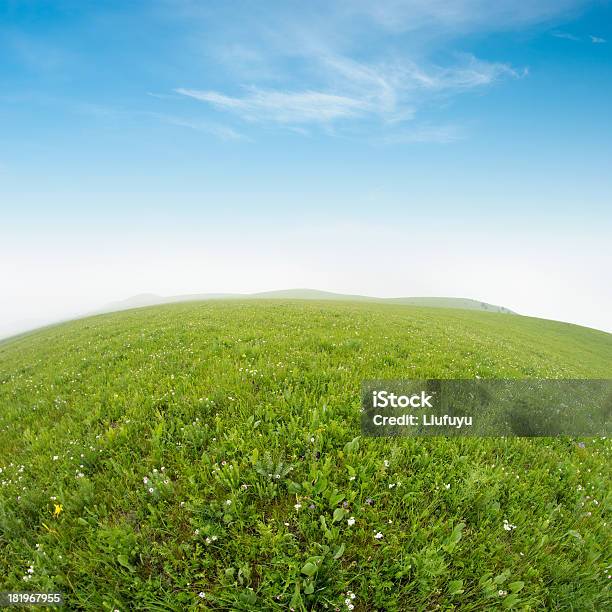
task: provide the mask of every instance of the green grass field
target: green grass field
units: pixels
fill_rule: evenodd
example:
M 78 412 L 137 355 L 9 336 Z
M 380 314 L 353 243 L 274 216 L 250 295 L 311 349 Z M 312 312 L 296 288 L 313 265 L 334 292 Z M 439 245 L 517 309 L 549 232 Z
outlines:
M 51 327 L 0 343 L 0 590 L 63 591 L 69 610 L 357 610 L 603 610 L 610 607 L 610 440 L 557 438 L 371 439 L 359 436 L 360 381 L 367 378 L 612 377 L 612 335 L 571 325 L 507 314 L 371 303 L 251 300 L 181 303 L 103 315 Z

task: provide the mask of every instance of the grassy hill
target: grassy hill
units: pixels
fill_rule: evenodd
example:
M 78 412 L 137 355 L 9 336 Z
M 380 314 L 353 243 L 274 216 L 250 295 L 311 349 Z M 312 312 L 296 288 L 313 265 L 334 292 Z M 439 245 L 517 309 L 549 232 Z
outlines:
M 96 316 L 44 329 L 0 343 L 0 590 L 63 591 L 72 610 L 323 610 L 502 609 L 605 609 L 610 603 L 610 440 L 465 438 L 370 439 L 359 436 L 359 389 L 362 378 L 493 377 L 612 378 L 612 335 L 577 326 L 507 314 L 370 302 L 254 300 L 177 303 Z
M 175 296 L 161 296 L 153 294 L 142 294 L 111 303 L 102 308 L 99 312 L 111 312 L 133 308 L 172 303 L 224 299 L 238 299 L 242 301 L 249 299 L 267 299 L 290 300 L 294 299 L 319 301 L 328 300 L 338 301 L 390 303 L 431 307 L 454 308 L 509 313 L 513 312 L 506 308 L 467 298 L 431 297 L 412 297 L 382 298 L 362 295 L 342 294 L 311 289 L 289 289 L 247 294 L 226 294 L 218 293 L 181 295 Z

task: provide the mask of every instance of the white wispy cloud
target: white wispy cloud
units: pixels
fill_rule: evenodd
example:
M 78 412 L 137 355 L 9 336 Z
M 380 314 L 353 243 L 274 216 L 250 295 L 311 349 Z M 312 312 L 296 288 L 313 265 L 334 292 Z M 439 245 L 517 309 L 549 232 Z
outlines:
M 471 56 L 463 56 L 455 67 L 422 67 L 411 61 L 406 61 L 373 65 L 339 56 L 325 56 L 316 59 L 325 81 L 334 83 L 334 90 L 312 90 L 294 91 L 266 89 L 247 87 L 243 95 L 231 96 L 217 91 L 186 88 L 175 88 L 176 93 L 204 102 L 220 110 L 236 114 L 243 120 L 254 122 L 270 122 L 282 124 L 304 124 L 323 123 L 328 124 L 337 120 L 360 118 L 377 118 L 389 122 L 405 121 L 413 118 L 418 107 L 432 94 L 454 93 L 488 85 L 505 76 L 517 78 L 524 74 L 506 64 L 486 62 Z
M 456 91 L 469 89 L 490 84 L 504 77 L 518 78 L 526 75 L 526 69 L 518 70 L 506 63 L 492 62 L 481 60 L 472 55 L 465 55 L 462 63 L 452 67 L 442 67 L 434 66 L 430 68 L 428 73 L 416 67 L 412 68 L 411 74 L 417 75 L 420 82 L 429 89 Z
M 569 40 L 573 41 L 578 42 L 582 39 L 572 34 L 566 32 L 558 31 L 554 31 L 556 32 L 552 32 L 552 36 L 556 37 L 557 38 Z
M 326 122 L 341 118 L 354 117 L 364 113 L 369 109 L 366 101 L 345 96 L 316 91 L 302 91 L 294 92 L 278 90 L 263 90 L 251 87 L 244 97 L 233 97 L 213 91 L 204 91 L 182 88 L 177 88 L 175 92 L 210 104 L 220 109 L 235 112 L 245 119 L 251 121 L 271 121 L 281 123 L 295 123 Z
M 374 3 L 370 0 L 341 0 L 340 4 L 348 13 L 365 15 L 384 27 L 398 31 L 414 31 L 426 28 L 446 31 L 467 32 L 479 30 L 510 29 L 543 22 L 553 17 L 570 13 L 586 4 L 588 0 L 533 0 L 529 2 L 518 2 L 514 0 L 445 0 L 378 0 Z
M 239 121 L 274 124 L 297 133 L 319 127 L 331 134 L 369 132 L 376 139 L 385 138 L 384 131 L 396 130 L 400 124 L 419 121 L 424 110 L 439 109 L 452 97 L 466 92 L 484 89 L 502 80 L 522 78 L 528 74 L 527 68 L 513 66 L 507 62 L 449 53 L 450 42 L 473 32 L 494 32 L 530 26 L 576 11 L 587 0 L 538 0 L 520 4 L 513 0 L 358 0 L 330 0 L 323 3 L 279 4 L 274 11 L 244 12 L 239 23 L 232 24 L 231 36 L 215 37 L 207 43 L 216 66 L 224 66 L 227 85 L 190 82 L 181 84 L 172 93 L 196 100 Z M 412 129 L 405 138 L 414 140 L 419 138 L 449 142 L 454 139 L 441 127 L 438 132 Z M 210 16 L 197 1 L 184 0 L 183 8 L 189 11 L 190 19 L 206 21 Z M 552 35 L 572 39 L 573 35 L 558 31 Z
M 578 42 L 584 41 L 585 39 L 579 37 L 565 32 L 553 32 L 552 35 L 558 38 L 560 38 Z M 602 44 L 607 42 L 607 40 L 601 37 L 591 35 L 587 38 L 594 44 Z

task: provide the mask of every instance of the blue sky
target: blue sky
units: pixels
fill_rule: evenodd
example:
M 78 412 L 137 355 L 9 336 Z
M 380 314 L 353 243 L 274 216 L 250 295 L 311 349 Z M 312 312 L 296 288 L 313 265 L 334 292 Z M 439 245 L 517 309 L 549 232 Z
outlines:
M 141 291 L 170 292 L 244 291 L 308 285 L 324 289 L 396 295 L 462 295 L 500 303 L 521 312 L 612 329 L 610 291 L 601 287 L 610 256 L 612 173 L 612 7 L 609 2 L 542 0 L 526 3 L 467 0 L 448 1 L 224 2 L 185 0 L 116 2 L 3 0 L 0 5 L 0 183 L 5 296 L 0 303 L 5 320 L 47 318 L 30 304 L 43 301 L 56 317 Z M 364 240 L 379 246 L 362 262 Z M 240 261 L 256 262 L 256 269 L 243 270 Z M 393 236 L 397 250 L 381 250 Z M 570 306 L 567 288 L 578 294 Z

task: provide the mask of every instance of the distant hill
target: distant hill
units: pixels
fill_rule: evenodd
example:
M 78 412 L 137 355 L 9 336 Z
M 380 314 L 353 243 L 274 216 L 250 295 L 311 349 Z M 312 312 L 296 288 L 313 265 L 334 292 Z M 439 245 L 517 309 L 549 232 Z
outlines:
M 385 298 L 354 294 L 344 294 L 305 288 L 299 288 L 246 294 L 234 293 L 210 293 L 163 296 L 151 293 L 140 294 L 121 300 L 111 302 L 95 310 L 84 313 L 77 313 L 63 319 L 65 321 L 90 316 L 158 305 L 197 301 L 220 300 L 247 300 L 264 299 L 330 301 L 346 301 L 418 306 L 423 307 L 445 308 L 511 314 L 517 314 L 507 308 L 467 298 L 439 297 L 407 297 Z M 37 328 L 59 324 L 62 320 L 47 320 L 24 321 L 21 325 L 0 327 L 0 340 L 18 335 L 27 334 Z
M 484 311 L 500 313 L 515 314 L 507 308 L 468 298 L 438 297 L 408 297 L 386 298 L 352 294 L 344 294 L 305 288 L 270 291 L 249 294 L 229 293 L 216 293 L 190 294 L 174 296 L 161 296 L 154 294 L 141 294 L 122 300 L 110 303 L 95 312 L 99 313 L 112 312 L 155 305 L 182 302 L 221 299 L 283 299 L 316 300 L 358 301 L 410 305 L 428 307 L 449 308 Z

